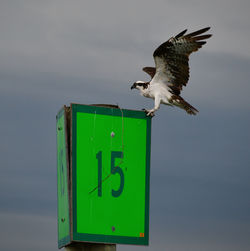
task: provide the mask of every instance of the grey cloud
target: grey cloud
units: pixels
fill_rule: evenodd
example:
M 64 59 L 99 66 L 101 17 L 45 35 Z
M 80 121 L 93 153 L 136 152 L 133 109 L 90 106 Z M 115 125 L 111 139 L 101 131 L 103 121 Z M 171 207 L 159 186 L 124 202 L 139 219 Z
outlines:
M 10 7 L 6 2 L 0 10 L 5 14 L 1 16 L 1 48 L 6 66 L 21 70 L 42 70 L 48 72 L 53 71 L 57 72 L 61 70 L 76 75 L 81 75 L 89 73 L 109 76 L 120 69 L 132 69 L 130 62 L 145 61 L 151 62 L 153 49 L 172 35 L 184 28 L 199 28 L 205 25 L 211 25 L 214 36 L 206 47 L 204 51 L 221 52 L 237 55 L 249 56 L 248 36 L 247 27 L 233 28 L 230 23 L 233 17 L 237 16 L 238 23 L 246 24 L 249 16 L 245 11 L 249 4 L 241 0 L 242 4 L 226 1 L 203 3 L 203 4 L 195 2 L 191 4 L 182 1 L 176 2 L 168 1 L 146 2 L 142 1 L 118 3 L 114 1 L 106 1 L 102 3 L 93 1 L 85 1 L 76 5 L 66 1 L 38 2 L 26 1 L 21 4 L 17 2 Z M 156 5 L 158 10 L 156 19 L 151 11 Z M 195 15 L 186 15 L 189 13 L 195 13 Z M 232 32 L 238 35 L 231 36 Z M 113 10 L 109 7 L 113 5 Z M 171 14 L 178 13 L 178 15 Z
M 45 249 L 53 250 L 57 250 L 57 246 L 54 241 L 56 230 L 56 223 L 55 218 L 45 216 L 21 214 L 9 213 L 0 213 L 0 218 L 2 226 L 5 226 L 3 231 L 1 231 L 1 246 L 2 250 L 8 251 L 12 251 L 18 249 L 22 251 L 26 250 L 31 251 L 36 250 L 41 251 Z

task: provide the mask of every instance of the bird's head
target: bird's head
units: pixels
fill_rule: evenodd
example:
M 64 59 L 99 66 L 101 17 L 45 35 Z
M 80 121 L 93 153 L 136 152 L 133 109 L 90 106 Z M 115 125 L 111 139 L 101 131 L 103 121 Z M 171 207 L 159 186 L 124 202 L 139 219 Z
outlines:
M 142 91 L 148 87 L 149 83 L 148 82 L 140 81 L 136 81 L 131 87 L 131 91 L 133 89 L 137 89 Z

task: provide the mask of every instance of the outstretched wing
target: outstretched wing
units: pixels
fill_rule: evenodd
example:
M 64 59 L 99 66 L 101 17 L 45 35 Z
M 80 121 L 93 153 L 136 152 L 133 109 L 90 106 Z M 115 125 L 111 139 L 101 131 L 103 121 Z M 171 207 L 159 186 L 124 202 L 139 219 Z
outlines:
M 155 80 L 160 79 L 168 85 L 172 90 L 173 94 L 179 95 L 182 88 L 184 84 L 185 87 L 189 79 L 189 56 L 191 53 L 196 51 L 203 46 L 207 42 L 203 40 L 210 38 L 213 35 L 209 34 L 201 35 L 210 29 L 210 27 L 208 27 L 186 35 L 185 34 L 187 30 L 183 31 L 174 37 L 170 38 L 169 40 L 162 44 L 154 51 L 153 56 L 155 61 L 156 69 Z

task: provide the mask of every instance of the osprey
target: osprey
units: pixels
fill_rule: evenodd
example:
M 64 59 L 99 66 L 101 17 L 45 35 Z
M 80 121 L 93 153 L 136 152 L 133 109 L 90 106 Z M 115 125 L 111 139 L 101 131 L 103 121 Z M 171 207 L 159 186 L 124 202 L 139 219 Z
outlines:
M 187 84 L 189 79 L 189 56 L 191 53 L 196 51 L 207 42 L 203 40 L 210 38 L 212 34 L 202 34 L 208 31 L 211 27 L 208 27 L 185 35 L 187 29 L 183 31 L 174 37 L 172 37 L 167 41 L 162 44 L 154 51 L 153 55 L 155 63 L 155 67 L 145 67 L 141 69 L 151 76 L 151 81 L 148 82 L 140 81 L 135 82 L 131 87 L 131 89 L 138 89 L 141 95 L 155 100 L 154 108 L 150 110 L 142 109 L 146 112 L 147 116 L 154 116 L 154 112 L 159 109 L 161 103 L 167 105 L 180 107 L 185 110 L 188 114 L 195 115 L 199 112 L 180 96 L 181 89 Z

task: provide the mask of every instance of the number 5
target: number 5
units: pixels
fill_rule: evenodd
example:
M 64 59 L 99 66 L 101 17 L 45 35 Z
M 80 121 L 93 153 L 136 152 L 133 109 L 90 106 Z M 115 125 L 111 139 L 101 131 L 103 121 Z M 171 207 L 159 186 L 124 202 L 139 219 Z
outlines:
M 112 189 L 112 196 L 115 197 L 119 197 L 121 194 L 123 190 L 124 186 L 124 174 L 122 170 L 119 166 L 115 166 L 115 159 L 118 158 L 123 158 L 123 153 L 118 151 L 112 151 L 111 154 L 111 173 L 113 174 L 118 173 L 120 176 L 120 186 L 118 190 L 116 190 Z

